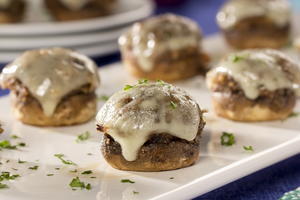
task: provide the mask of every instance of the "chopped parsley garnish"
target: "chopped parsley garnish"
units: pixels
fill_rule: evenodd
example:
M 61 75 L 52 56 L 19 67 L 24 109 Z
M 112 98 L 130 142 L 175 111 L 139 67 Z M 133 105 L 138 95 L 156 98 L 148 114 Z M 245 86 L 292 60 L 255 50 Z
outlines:
M 109 96 L 105 95 L 101 95 L 98 99 L 102 101 L 107 101 L 109 98 Z
M 17 144 L 19 145 L 17 146 L 25 147 L 26 145 L 26 143 L 22 142 L 21 142 Z
M 9 149 L 13 150 L 17 149 L 17 146 L 15 145 L 11 145 L 10 141 L 6 140 L 2 140 L 1 142 L 0 140 L 0 149 Z
M 14 139 L 18 139 L 20 137 L 16 135 L 11 135 L 11 138 Z
M 77 136 L 76 142 L 79 142 L 87 140 L 90 138 L 90 132 L 88 131 L 85 132 Z
M 157 80 L 156 82 L 163 86 L 164 85 L 167 83 L 161 80 Z
M 92 170 L 87 170 L 83 172 L 80 174 L 86 175 L 94 173 L 92 171 Z
M 47 176 L 54 176 L 54 174 L 47 174 Z
M 176 109 L 177 108 L 177 104 L 172 101 L 171 100 L 170 105 L 172 109 Z
M 88 190 L 91 190 L 91 185 L 92 184 L 88 183 L 85 188 Z
M 93 179 L 97 177 L 93 176 L 91 177 L 89 177 Z
M 243 59 L 244 59 L 244 57 L 236 55 L 232 56 L 232 62 L 236 63 L 237 62 L 238 62 Z
M 170 177 L 169 179 L 174 179 L 174 177 Z
M 134 193 L 135 195 L 140 193 L 136 191 L 133 191 L 133 195 Z
M 60 168 L 55 168 L 55 170 L 60 170 Z
M 23 161 L 19 159 L 18 162 L 19 164 L 23 164 L 27 162 L 28 161 Z
M 122 178 L 121 183 L 131 183 L 132 184 L 136 182 L 129 180 L 131 179 L 123 179 Z
M 144 84 L 148 83 L 148 80 L 146 79 L 140 79 L 142 80 L 138 80 L 138 84 Z
M 35 166 L 30 167 L 27 169 L 34 170 L 38 170 L 39 166 L 35 165 Z
M 122 89 L 126 91 L 133 88 L 135 86 L 129 85 L 124 85 L 126 86 Z
M 221 138 L 221 145 L 228 146 L 233 146 L 231 145 L 235 144 L 235 138 L 233 134 L 232 133 L 224 132 L 223 131 Z
M 7 184 L 0 183 L 0 189 L 5 189 L 9 188 Z
M 64 154 L 55 154 L 54 156 L 61 160 L 62 163 L 68 165 L 76 165 L 74 166 L 78 165 L 73 162 L 69 160 L 66 160 L 62 157 L 64 157 Z
M 74 170 L 70 170 L 71 173 L 75 173 L 79 171 L 76 169 Z
M 287 117 L 289 118 L 294 117 L 298 117 L 300 114 L 299 112 L 293 112 Z
M 243 149 L 247 151 L 252 151 L 253 153 L 254 150 L 252 146 L 243 146 Z
M 89 184 L 86 184 L 79 179 L 79 177 L 75 177 L 77 178 L 73 178 L 69 185 L 72 189 L 76 189 L 77 188 L 90 190 L 91 188 L 91 184 L 87 183 Z
M 10 172 L 2 172 L 0 176 L 0 182 L 4 180 L 14 180 L 19 177 L 21 176 L 17 174 L 13 175 L 10 175 Z

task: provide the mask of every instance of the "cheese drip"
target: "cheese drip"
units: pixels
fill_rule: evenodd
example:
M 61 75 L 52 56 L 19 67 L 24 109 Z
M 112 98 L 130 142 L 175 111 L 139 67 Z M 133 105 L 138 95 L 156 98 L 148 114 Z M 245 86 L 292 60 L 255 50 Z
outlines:
M 69 9 L 72 10 L 76 11 L 82 9 L 85 5 L 91 1 L 92 0 L 60 0 L 61 3 Z
M 158 133 L 167 133 L 185 140 L 192 141 L 197 136 L 200 119 L 199 107 L 195 101 L 183 91 L 168 84 L 154 83 L 149 83 L 145 84 L 139 84 L 133 87 L 132 89 L 124 91 L 120 91 L 113 95 L 100 110 L 96 118 L 97 124 L 105 127 L 106 133 L 113 137 L 121 146 L 122 150 L 122 154 L 125 159 L 129 161 L 134 161 L 137 157 L 140 148 L 148 139 L 151 134 Z
M 234 26 L 243 19 L 253 17 L 265 16 L 271 20 L 280 27 L 284 26 L 289 23 L 291 14 L 290 6 L 287 0 L 229 0 L 221 9 L 217 15 L 217 21 L 220 27 L 224 29 L 228 29 Z
M 9 7 L 11 3 L 12 0 L 0 0 L 0 8 L 5 9 Z
M 37 99 L 41 105 L 45 115 L 50 116 L 53 114 L 58 104 L 62 98 L 74 90 L 78 89 L 86 84 L 91 84 L 91 88 L 96 88 L 99 81 L 99 77 L 97 71 L 97 67 L 94 62 L 87 57 L 70 50 L 59 48 L 54 48 L 50 49 L 46 49 L 27 51 L 13 62 L 5 67 L 0 77 L 0 84 L 11 78 L 16 78 L 30 91 L 31 95 Z
M 121 50 L 125 51 L 130 49 L 137 59 L 139 65 L 143 71 L 148 72 L 152 70 L 154 66 L 153 61 L 155 58 L 167 51 L 178 50 L 188 47 L 194 47 L 198 48 L 200 46 L 201 38 L 201 31 L 196 23 L 184 17 L 176 16 L 171 14 L 167 14 L 158 17 L 154 17 L 142 22 L 134 24 L 132 28 L 126 33 L 120 37 L 119 42 Z
M 232 53 L 226 58 L 218 64 L 218 66 L 208 73 L 207 78 L 208 87 L 212 88 L 211 80 L 216 73 L 225 73 L 230 75 L 239 85 L 242 89 L 246 97 L 250 99 L 256 99 L 260 95 L 260 91 L 265 89 L 270 91 L 274 91 L 278 89 L 290 89 L 294 90 L 297 95 L 300 95 L 300 69 L 299 65 L 294 62 L 287 57 L 282 53 L 276 50 L 267 49 L 263 50 L 247 50 L 236 53 Z M 283 60 L 285 67 L 282 66 Z

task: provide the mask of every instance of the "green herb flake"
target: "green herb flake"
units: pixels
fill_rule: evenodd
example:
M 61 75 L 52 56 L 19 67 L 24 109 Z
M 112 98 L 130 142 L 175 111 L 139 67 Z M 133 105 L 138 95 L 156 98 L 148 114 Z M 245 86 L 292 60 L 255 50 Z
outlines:
M 298 112 L 292 112 L 288 117 L 288 118 L 297 117 L 300 115 L 300 113 Z
M 253 153 L 254 150 L 252 146 L 243 146 L 243 149 L 247 151 L 252 151 Z
M 1 142 L 0 140 L 0 149 L 3 148 L 4 149 L 8 149 L 13 150 L 17 149 L 17 146 L 15 145 L 11 145 L 10 141 L 6 140 L 2 140 Z
M 0 178 L 0 182 L 4 180 L 14 180 L 19 177 L 21 176 L 17 174 L 14 175 L 11 175 L 10 172 L 1 172 Z
M 73 178 L 69 185 L 72 189 L 72 190 L 77 188 L 90 190 L 91 188 L 91 184 L 87 183 L 89 184 L 86 184 L 79 179 L 79 177 L 75 177 L 77 178 Z
M 236 55 L 232 56 L 232 62 L 235 63 L 236 63 L 242 60 L 243 58 L 244 60 L 244 57 Z
M 177 104 L 172 101 L 171 100 L 170 105 L 172 109 L 176 109 L 177 108 Z
M 233 146 L 231 145 L 235 144 L 235 138 L 233 134 L 232 133 L 224 132 L 223 131 L 221 138 L 221 145 L 226 146 Z
M 17 144 L 19 145 L 17 146 L 25 147 L 26 145 L 26 143 L 22 142 L 21 142 Z
M 38 170 L 39 166 L 35 165 L 35 166 L 30 167 L 27 169 L 34 170 Z
M 71 173 L 77 173 L 79 171 L 76 169 L 74 170 L 70 170 Z
M 174 179 L 174 177 L 170 177 L 169 179 Z
M 55 170 L 60 170 L 60 168 L 55 168 Z
M 88 190 L 91 190 L 91 185 L 92 184 L 88 183 L 85 188 Z
M 91 171 L 93 170 L 85 170 L 87 171 L 84 171 L 80 174 L 86 175 L 94 173 Z
M 27 162 L 28 161 L 23 161 L 19 159 L 18 162 L 19 164 L 23 164 Z
M 135 191 L 133 191 L 134 196 L 135 195 L 139 194 L 139 192 Z
M 19 170 L 15 168 L 11 168 L 12 170 L 17 171 Z
M 136 182 L 129 180 L 131 179 L 123 179 L 122 178 L 121 183 L 131 183 L 132 184 Z
M 156 82 L 160 84 L 162 86 L 166 85 L 166 82 L 165 82 L 161 80 L 157 80 Z
M 69 160 L 66 160 L 62 157 L 64 157 L 64 154 L 55 154 L 54 156 L 61 160 L 62 163 L 68 165 L 73 165 L 75 166 L 78 165 L 73 162 Z
M 9 188 L 7 184 L 0 183 L 0 189 L 5 189 Z
M 47 176 L 54 176 L 54 174 L 47 174 Z
M 148 83 L 148 80 L 146 79 L 140 79 L 139 81 L 138 79 L 138 84 L 144 84 Z
M 109 96 L 105 95 L 101 95 L 98 99 L 101 101 L 107 101 L 109 98 Z
M 89 178 L 95 179 L 97 177 L 93 176 Z
M 88 140 L 89 139 L 91 134 L 89 133 L 91 132 L 87 131 L 77 136 L 76 142 L 78 143 L 84 141 Z
M 126 86 L 122 89 L 126 91 L 131 89 L 135 86 L 129 85 L 124 85 Z
M 18 137 L 20 136 L 14 135 L 9 136 L 13 139 L 17 139 L 21 137 Z

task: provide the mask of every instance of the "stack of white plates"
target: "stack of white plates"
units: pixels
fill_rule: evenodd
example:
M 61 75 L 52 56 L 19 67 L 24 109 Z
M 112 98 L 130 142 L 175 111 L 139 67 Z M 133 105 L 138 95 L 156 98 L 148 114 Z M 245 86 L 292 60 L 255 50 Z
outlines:
M 85 20 L 66 22 L 55 22 L 48 13 L 42 4 L 42 0 L 27 0 L 29 7 L 25 18 L 24 23 L 0 25 L 0 63 L 10 62 L 19 55 L 26 50 L 31 49 L 47 47 L 65 47 L 73 49 L 92 57 L 110 54 L 118 50 L 117 39 L 132 23 L 147 17 L 153 12 L 153 3 L 149 0 L 120 0 L 114 13 L 108 16 Z

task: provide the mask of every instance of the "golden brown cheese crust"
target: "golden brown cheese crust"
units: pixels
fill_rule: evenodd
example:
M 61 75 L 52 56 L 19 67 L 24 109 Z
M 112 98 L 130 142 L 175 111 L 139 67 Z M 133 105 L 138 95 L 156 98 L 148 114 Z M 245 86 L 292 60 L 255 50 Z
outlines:
M 197 48 L 190 47 L 178 50 L 168 51 L 154 60 L 154 66 L 152 70 L 146 73 L 139 65 L 137 59 L 133 53 L 131 49 L 127 48 L 126 51 L 122 51 L 122 57 L 126 67 L 129 71 L 133 75 L 138 78 L 145 78 L 151 80 L 162 80 L 170 82 L 181 80 L 195 76 L 200 74 L 203 75 L 209 70 L 208 63 L 209 63 L 209 59 L 208 55 L 202 52 Z
M 82 9 L 74 11 L 69 9 L 65 6 L 58 0 L 45 0 L 46 5 L 47 7 L 50 11 L 54 18 L 55 18 L 59 21 L 65 21 L 78 20 L 85 19 L 94 18 L 111 14 L 113 8 L 115 3 L 116 3 L 116 0 L 93 0 L 87 3 Z
M 232 46 L 238 49 L 257 48 L 279 48 L 287 44 L 289 40 L 290 32 L 290 23 L 282 27 L 277 26 L 276 24 L 269 19 L 265 17 L 253 17 L 244 19 L 239 22 L 233 27 L 227 30 L 223 30 L 224 35 L 227 42 Z
M 0 7 L 0 23 L 14 23 L 22 21 L 22 19 L 23 19 L 26 7 L 26 3 L 22 0 L 14 0 L 7 9 L 1 9 Z
M 259 97 L 254 100 L 248 99 L 236 81 L 234 81 L 229 75 L 219 73 L 212 80 L 212 98 L 213 104 L 215 111 L 218 115 L 232 120 L 241 121 L 258 121 L 279 120 L 287 118 L 291 114 L 296 103 L 296 96 L 294 91 L 290 89 L 280 89 L 273 91 L 262 90 Z
M 143 171 L 147 172 L 160 171 L 172 170 L 187 167 L 194 164 L 198 160 L 199 156 L 200 146 L 200 142 L 201 134 L 205 124 L 205 123 L 201 116 L 197 137 L 193 140 L 189 141 L 175 137 L 167 133 L 153 133 L 144 145 L 140 148 L 137 159 L 134 161 L 127 161 L 122 155 L 122 150 L 120 144 L 107 134 L 104 134 L 101 146 L 101 150 L 104 157 L 109 164 L 113 167 L 117 169 L 131 171 Z M 104 132 L 107 130 L 102 126 L 98 126 L 98 130 Z M 199 110 L 199 113 L 202 117 L 202 114 Z
M 58 105 L 53 115 L 49 117 L 45 115 L 39 102 L 32 96 L 27 88 L 19 81 L 15 79 L 11 79 L 4 85 L 11 90 L 13 109 L 16 116 L 19 120 L 26 124 L 41 126 L 60 126 L 78 124 L 88 121 L 94 117 L 96 112 L 97 104 L 96 96 L 94 92 L 90 90 L 89 86 L 84 86 L 73 92 L 64 97 Z

